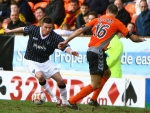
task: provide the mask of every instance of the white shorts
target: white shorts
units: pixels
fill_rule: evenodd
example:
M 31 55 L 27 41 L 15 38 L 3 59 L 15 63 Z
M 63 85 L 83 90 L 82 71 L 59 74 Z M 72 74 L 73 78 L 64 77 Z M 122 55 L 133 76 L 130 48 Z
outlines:
M 59 72 L 58 68 L 49 60 L 43 63 L 41 63 L 29 60 L 25 59 L 25 63 L 28 68 L 29 71 L 34 77 L 36 73 L 40 71 L 43 72 L 44 76 L 46 79 L 51 77 L 52 76 L 56 73 Z

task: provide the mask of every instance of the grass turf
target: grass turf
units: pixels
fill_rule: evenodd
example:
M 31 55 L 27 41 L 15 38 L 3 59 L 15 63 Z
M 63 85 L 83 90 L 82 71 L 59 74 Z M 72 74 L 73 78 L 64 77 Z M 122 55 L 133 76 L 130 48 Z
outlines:
M 57 106 L 53 103 L 47 102 L 42 105 L 36 105 L 30 101 L 22 101 L 0 100 L 0 113 L 150 113 L 150 109 L 142 108 L 125 107 L 115 106 L 106 106 L 94 107 L 87 105 L 80 104 L 78 105 L 81 109 L 80 111 L 69 109 L 71 108 L 65 107 L 59 107 Z

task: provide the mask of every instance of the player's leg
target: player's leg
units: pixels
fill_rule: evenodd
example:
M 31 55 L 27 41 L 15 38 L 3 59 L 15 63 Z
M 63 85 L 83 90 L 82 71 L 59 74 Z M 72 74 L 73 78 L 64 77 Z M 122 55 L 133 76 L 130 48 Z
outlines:
M 39 83 L 41 86 L 42 87 L 43 87 L 46 92 L 51 96 L 53 102 L 55 102 L 56 99 L 57 101 L 56 95 L 51 91 L 50 87 L 45 78 L 44 74 L 41 70 L 40 67 L 40 63 L 34 62 L 35 61 L 25 60 L 26 65 L 29 71 L 32 75 L 38 79 Z
M 98 101 L 97 103 L 97 99 L 103 87 L 109 78 L 111 74 L 109 73 L 111 73 L 110 70 L 111 69 L 107 69 L 106 71 L 105 69 L 104 76 L 102 78 L 100 85 L 100 87 L 96 90 L 94 91 L 92 96 L 88 104 L 93 106 L 97 106 L 95 107 L 99 106 Z
M 40 84 L 42 88 L 43 86 L 43 88 L 50 96 L 53 102 L 57 102 L 57 97 L 56 96 L 51 90 L 50 86 L 46 80 L 44 76 L 43 72 L 39 71 L 37 73 L 36 71 L 35 77 L 39 80 L 39 84 Z
M 104 73 L 101 81 L 100 86 L 97 90 L 94 91 L 90 101 L 89 100 L 89 105 L 96 106 L 96 107 L 100 105 L 98 104 L 97 100 L 98 96 L 102 89 L 105 84 L 109 78 L 111 74 L 111 72 L 108 66 L 106 61 L 107 55 L 106 56 L 105 52 L 103 52 L 103 57 L 104 61 L 103 59 L 104 63 Z
M 104 66 L 103 51 L 96 50 L 96 52 L 94 51 L 95 52 L 89 51 L 87 53 L 87 59 L 89 63 L 89 66 L 91 78 L 91 84 L 90 84 L 87 86 L 83 88 L 82 89 L 82 90 L 73 97 L 69 99 L 69 106 L 70 108 L 78 110 L 76 106 L 76 102 L 83 98 L 91 93 L 95 90 L 99 88 L 103 73 L 104 73 Z
M 50 77 L 52 78 L 57 82 L 60 92 L 62 100 L 62 106 L 65 105 L 66 105 L 67 101 L 67 93 L 66 84 L 65 84 L 63 79 L 59 72 L 58 72 L 54 74 Z
M 88 95 L 98 88 L 99 88 L 99 85 L 101 80 L 101 76 L 99 75 L 91 75 L 91 84 L 88 85 L 81 89 L 79 93 L 76 94 L 76 95 L 69 99 L 67 106 L 71 108 L 71 109 L 80 110 L 77 105 L 76 103 L 80 100 Z

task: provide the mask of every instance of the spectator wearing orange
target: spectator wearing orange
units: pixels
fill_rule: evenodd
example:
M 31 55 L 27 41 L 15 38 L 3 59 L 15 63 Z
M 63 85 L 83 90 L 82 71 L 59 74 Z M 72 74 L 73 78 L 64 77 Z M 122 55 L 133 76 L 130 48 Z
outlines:
M 60 27 L 61 29 L 62 27 L 62 25 L 66 23 L 70 25 L 69 26 L 72 28 L 70 29 L 74 29 L 75 27 L 75 20 L 76 18 L 80 13 L 79 1 L 77 0 L 70 0 L 70 3 L 71 11 L 69 11 L 69 14 L 68 12 L 63 22 Z
M 16 11 L 12 11 L 10 14 L 10 16 L 11 22 L 8 24 L 7 29 L 14 29 L 19 27 L 23 27 L 27 25 L 25 23 L 20 21 L 19 17 L 19 13 Z
M 63 0 L 51 0 L 51 2 L 47 5 L 45 9 L 48 16 L 53 20 L 54 24 L 58 25 L 59 27 L 61 25 L 65 17 L 65 13 L 64 2 Z
M 2 27 L 3 20 L 4 19 L 0 18 L 0 34 L 4 34 L 4 30 L 5 30 L 3 26 Z
M 127 25 L 131 20 L 130 14 L 126 11 L 124 7 L 123 2 L 122 0 L 115 0 L 114 3 L 114 5 L 116 5 L 118 9 L 118 16 L 117 14 L 116 18 L 119 19 L 126 27 Z
M 85 22 L 83 18 L 83 16 L 87 14 L 89 11 L 89 4 L 85 3 L 83 3 L 80 8 L 81 13 L 76 17 L 76 29 L 80 28 L 81 26 L 85 24 Z
M 85 2 L 89 4 L 90 10 L 90 11 L 94 11 L 98 13 L 100 15 L 104 14 L 108 5 L 109 5 L 109 0 L 85 0 Z

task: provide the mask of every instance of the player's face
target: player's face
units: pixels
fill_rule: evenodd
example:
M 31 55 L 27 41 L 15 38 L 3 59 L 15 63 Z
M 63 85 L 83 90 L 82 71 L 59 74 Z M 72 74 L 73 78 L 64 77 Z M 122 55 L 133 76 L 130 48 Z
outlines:
M 42 27 L 42 34 L 44 35 L 48 35 L 53 29 L 53 24 L 43 23 L 41 27 Z

